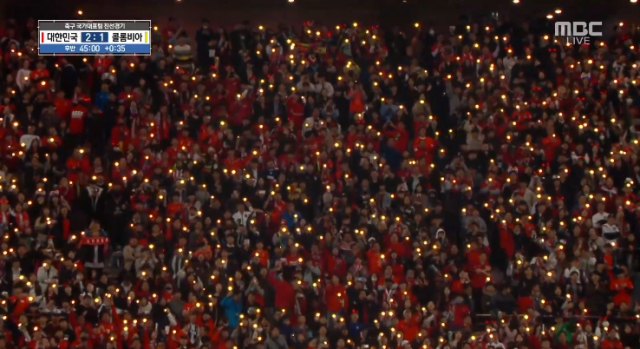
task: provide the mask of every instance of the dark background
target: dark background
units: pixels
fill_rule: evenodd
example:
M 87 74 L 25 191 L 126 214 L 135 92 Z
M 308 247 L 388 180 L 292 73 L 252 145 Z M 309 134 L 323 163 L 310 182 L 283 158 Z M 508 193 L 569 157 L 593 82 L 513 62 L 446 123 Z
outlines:
M 78 9 L 82 9 L 84 13 L 83 19 L 151 19 L 160 25 L 170 16 L 184 22 L 189 32 L 198 27 L 202 18 L 208 18 L 214 27 L 220 25 L 228 26 L 248 20 L 254 24 L 273 25 L 280 23 L 299 25 L 306 20 L 313 20 L 332 25 L 357 21 L 362 24 L 405 25 L 418 21 L 424 24 L 429 23 L 441 30 L 453 23 L 458 23 L 462 15 L 471 18 L 487 17 L 493 12 L 497 12 L 502 16 L 506 15 L 517 20 L 525 20 L 535 17 L 542 17 L 558 8 L 563 9 L 562 20 L 594 20 L 608 22 L 611 26 L 621 20 L 640 20 L 640 4 L 631 4 L 629 0 L 567 0 L 563 1 L 541 0 L 520 0 L 522 4 L 514 5 L 511 0 L 387 0 L 297 0 L 293 5 L 284 0 L 182 0 L 178 2 L 174 0 L 91 0 L 0 0 L 0 20 L 11 17 L 22 20 L 30 16 L 39 19 L 73 19 Z

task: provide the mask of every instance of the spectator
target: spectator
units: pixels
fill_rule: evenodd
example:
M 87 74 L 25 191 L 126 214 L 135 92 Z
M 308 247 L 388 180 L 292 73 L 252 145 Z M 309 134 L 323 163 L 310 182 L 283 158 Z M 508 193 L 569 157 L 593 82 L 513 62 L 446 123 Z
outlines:
M 151 57 L 37 58 L 32 52 L 34 25 L 11 22 L 0 33 L 3 53 L 0 122 L 0 304 L 1 348 L 269 348 L 476 348 L 596 349 L 640 347 L 637 290 L 640 168 L 637 164 L 639 31 L 635 23 L 617 27 L 610 38 L 579 47 L 549 33 L 550 21 L 488 20 L 453 26 L 446 34 L 421 25 L 386 30 L 354 24 L 329 27 L 307 21 L 302 30 L 238 25 L 232 31 L 214 30 L 206 19 L 194 35 L 172 20 L 156 29 Z

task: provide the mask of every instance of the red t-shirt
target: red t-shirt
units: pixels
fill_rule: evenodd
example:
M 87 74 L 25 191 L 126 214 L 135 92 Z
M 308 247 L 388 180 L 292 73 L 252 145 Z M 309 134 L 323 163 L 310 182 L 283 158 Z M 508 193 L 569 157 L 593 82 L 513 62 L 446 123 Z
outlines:
M 412 341 L 416 338 L 419 331 L 419 328 L 413 319 L 409 319 L 411 320 L 402 320 L 398 325 L 398 330 L 400 330 L 404 335 L 404 339 L 411 342 Z
M 555 157 L 556 150 L 561 144 L 561 142 L 559 138 L 549 137 L 545 137 L 542 141 L 543 148 L 545 155 L 547 161 L 549 161 Z
M 50 76 L 49 71 L 46 69 L 41 69 L 43 70 L 36 69 L 30 73 L 30 77 L 31 81 L 36 81 L 42 79 L 48 79 Z
M 488 276 L 481 272 L 482 271 L 487 267 L 487 264 L 483 264 L 479 263 L 479 264 L 474 265 L 472 270 L 471 285 L 473 288 L 480 289 L 484 288 L 485 285 L 487 281 Z M 488 271 L 490 271 L 490 267 L 488 267 Z
M 304 107 L 300 100 L 295 101 L 291 98 L 287 100 L 286 104 L 288 116 L 288 119 L 293 122 L 296 129 L 300 129 L 304 121 Z
M 111 64 L 111 58 L 107 57 L 103 58 L 97 57 L 93 62 L 93 68 L 100 74 L 104 73 L 108 69 Z
M 53 104 L 54 102 L 56 113 L 66 121 L 70 120 L 69 119 L 70 112 L 72 108 L 72 105 L 70 100 L 63 98 L 55 98 Z
M 167 215 L 170 217 L 174 217 L 177 213 L 181 212 L 183 207 L 182 203 L 177 203 L 173 202 L 168 205 L 167 206 L 166 211 L 167 209 Z
M 30 303 L 28 297 L 13 297 L 11 298 L 15 298 L 15 306 L 12 315 L 15 317 L 19 316 L 25 312 L 28 308 Z
M 84 106 L 80 105 L 75 105 L 71 110 L 71 118 L 69 124 L 69 130 L 70 134 L 80 134 L 84 132 L 84 121 L 87 116 L 88 110 Z
M 346 290 L 343 285 L 337 285 L 329 284 L 326 289 L 325 294 L 327 305 L 327 310 L 331 312 L 338 312 L 344 309 L 346 304 L 348 304 Z

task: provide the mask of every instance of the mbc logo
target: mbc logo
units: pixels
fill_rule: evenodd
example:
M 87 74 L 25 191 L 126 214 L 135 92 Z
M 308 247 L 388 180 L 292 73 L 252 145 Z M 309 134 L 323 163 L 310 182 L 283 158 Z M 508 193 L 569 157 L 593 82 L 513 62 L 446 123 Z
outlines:
M 567 41 L 575 45 L 584 44 L 590 44 L 590 37 L 602 37 L 602 32 L 596 30 L 602 26 L 602 22 L 555 22 L 555 30 L 554 35 L 557 37 L 567 37 Z

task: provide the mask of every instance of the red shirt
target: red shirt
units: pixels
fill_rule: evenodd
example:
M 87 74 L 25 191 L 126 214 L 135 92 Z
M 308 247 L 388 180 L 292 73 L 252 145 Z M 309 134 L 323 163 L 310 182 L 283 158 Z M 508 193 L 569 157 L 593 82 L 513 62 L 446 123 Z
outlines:
M 122 151 L 126 152 L 131 139 L 130 129 L 124 126 L 117 126 L 112 129 L 111 136 L 111 145 L 115 147 L 119 147 Z
M 60 137 L 56 135 L 54 136 L 50 136 L 45 138 L 44 142 L 44 146 L 45 146 L 52 149 L 56 149 L 60 146 L 62 145 L 62 141 Z
M 275 290 L 275 307 L 279 309 L 283 309 L 290 310 L 293 306 L 295 298 L 295 292 L 293 288 L 290 283 L 279 279 L 276 277 L 274 272 L 269 273 L 269 281 Z
M 304 107 L 300 100 L 294 101 L 291 97 L 286 101 L 287 115 L 289 120 L 293 121 L 294 125 L 296 129 L 300 129 L 304 121 Z
M 332 284 L 326 287 L 325 295 L 327 304 L 327 310 L 331 312 L 339 312 L 345 308 L 345 304 L 348 304 L 348 299 L 345 288 L 342 284 L 334 285 Z
M 69 116 L 72 108 L 72 104 L 70 100 L 63 98 L 56 98 L 53 102 L 55 106 L 56 113 L 66 121 L 70 120 L 69 119 Z
M 85 157 L 79 160 L 71 156 L 67 161 L 66 165 L 69 173 L 68 178 L 71 183 L 77 183 L 79 174 L 89 172 L 90 166 L 88 159 Z
M 622 303 L 626 303 L 630 306 L 631 297 L 627 291 L 633 289 L 633 283 L 629 279 L 623 278 L 625 279 L 616 279 L 612 280 L 610 286 L 611 290 L 616 293 L 613 298 L 613 300 L 616 305 L 620 305 Z
M 393 130 L 387 131 L 384 133 L 389 137 L 394 139 L 395 141 L 395 147 L 398 151 L 402 153 L 403 151 L 407 150 L 409 136 L 407 131 L 403 129 L 397 129 Z
M 256 257 L 259 259 L 260 263 L 261 264 L 265 267 L 268 265 L 269 257 L 268 251 L 264 250 L 260 250 L 255 252 Z
M 382 267 L 380 262 L 381 258 L 381 254 L 372 251 L 368 251 L 367 254 L 368 268 L 370 273 L 373 274 L 378 274 L 382 272 Z
M 22 297 L 16 298 L 18 297 L 11 297 L 15 299 L 15 306 L 13 311 L 12 316 L 16 317 L 19 316 L 25 312 L 29 306 L 30 303 L 28 297 Z
M 514 243 L 513 234 L 506 229 L 500 229 L 500 246 L 502 247 L 509 258 L 513 257 L 513 256 L 515 252 L 515 247 Z
M 224 168 L 228 170 L 230 172 L 234 170 L 237 171 L 243 168 L 245 164 L 244 163 L 241 159 L 236 158 L 232 159 L 226 158 L 228 159 L 223 160 L 223 164 Z
M 413 148 L 417 158 L 426 158 L 426 163 L 431 163 L 433 153 L 437 143 L 433 138 L 429 137 L 422 138 L 416 138 L 413 143 Z M 424 147 L 420 146 L 424 143 Z
M 43 79 L 48 79 L 50 76 L 49 72 L 47 69 L 43 69 L 41 70 L 37 69 L 33 71 L 32 71 L 30 75 L 31 82 L 32 81 L 37 81 Z
M 482 289 L 485 285 L 487 281 L 488 276 L 481 272 L 487 268 L 487 271 L 490 271 L 490 268 L 486 263 L 484 264 L 481 263 L 474 266 L 473 267 L 472 271 L 471 284 L 473 288 Z
M 472 267 L 479 263 L 480 255 L 481 251 L 478 249 L 474 250 L 472 250 L 468 252 L 467 257 L 468 264 Z
M 107 57 L 103 58 L 97 57 L 93 62 L 93 68 L 100 74 L 104 73 L 108 69 L 111 64 L 111 58 Z
M 70 112 L 71 118 L 69 124 L 69 130 L 70 134 L 74 134 L 75 135 L 84 133 L 84 121 L 87 116 L 88 112 L 87 108 L 81 105 L 74 105 Z
M 192 139 L 188 137 L 179 137 L 178 140 L 178 144 L 179 148 L 183 151 L 190 151 L 193 145 L 193 139 Z
M 410 342 L 412 342 L 417 336 L 419 329 L 416 323 L 413 319 L 409 319 L 411 320 L 402 320 L 398 325 L 398 330 L 402 332 L 404 335 L 404 339 Z
M 230 120 L 233 124 L 237 125 L 241 125 L 244 120 L 251 118 L 252 108 L 252 103 L 249 98 L 245 98 L 240 101 L 232 103 L 229 108 Z
M 464 318 L 470 314 L 470 310 L 468 306 L 464 304 L 454 304 L 453 307 L 452 311 L 453 315 L 453 326 L 460 327 L 464 326 Z
M 607 338 L 607 339 L 604 340 L 601 345 L 601 349 L 621 349 L 624 347 L 623 346 L 620 340 Z
M 364 112 L 364 102 L 362 94 L 359 90 L 355 90 L 349 92 L 348 96 L 351 97 L 350 104 L 350 112 L 353 113 L 360 113 Z
M 170 217 L 175 217 L 176 214 L 182 211 L 183 207 L 183 204 L 181 203 L 176 203 L 175 202 L 168 204 L 166 209 L 167 211 L 167 215 Z
M 545 137 L 542 141 L 543 148 L 547 162 L 555 158 L 556 149 L 561 145 L 561 142 L 559 138 L 555 137 Z

